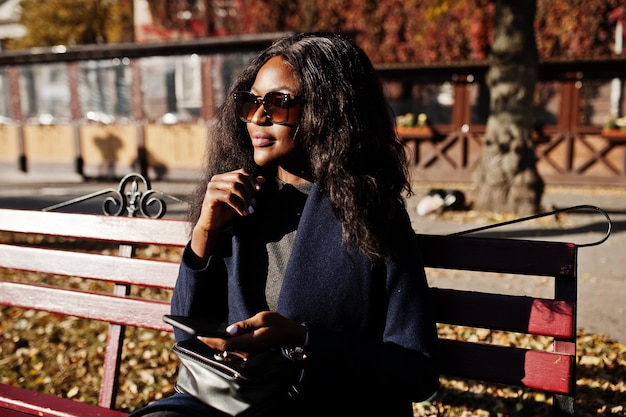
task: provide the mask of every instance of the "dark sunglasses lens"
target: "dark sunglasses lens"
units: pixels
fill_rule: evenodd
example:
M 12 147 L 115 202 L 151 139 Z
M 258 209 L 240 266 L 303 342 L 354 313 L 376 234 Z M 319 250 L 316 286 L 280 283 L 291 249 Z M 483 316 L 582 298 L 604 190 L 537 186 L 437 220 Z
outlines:
M 282 93 L 276 92 L 271 92 L 266 94 L 263 100 L 264 106 L 266 112 L 270 117 L 274 123 L 286 123 L 288 116 L 288 110 L 289 104 L 288 96 Z
M 237 115 L 244 121 L 250 121 L 255 113 L 259 108 L 259 104 L 256 96 L 250 93 L 242 92 L 236 92 L 235 95 L 235 102 L 237 111 Z
M 234 97 L 236 107 L 237 115 L 242 121 L 250 122 L 259 108 L 262 102 L 265 113 L 272 123 L 280 124 L 287 123 L 289 116 L 289 109 L 294 103 L 294 99 L 290 99 L 289 95 L 281 92 L 270 92 L 265 95 L 262 100 L 253 94 L 248 92 L 235 92 Z

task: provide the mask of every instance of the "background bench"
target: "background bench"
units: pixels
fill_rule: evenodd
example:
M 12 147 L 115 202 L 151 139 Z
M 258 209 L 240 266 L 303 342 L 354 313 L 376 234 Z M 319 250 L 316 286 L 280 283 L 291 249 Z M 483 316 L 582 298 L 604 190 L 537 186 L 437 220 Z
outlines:
M 130 291 L 130 287 L 172 289 L 177 275 L 178 263 L 171 260 L 137 259 L 136 248 L 156 245 L 180 250 L 187 241 L 187 223 L 183 221 L 0 209 L 0 231 L 19 234 L 8 243 L 0 244 L 0 268 L 18 271 L 11 280 L 0 281 L 0 305 L 45 311 L 109 323 L 98 405 L 93 405 L 0 383 L 0 415 L 9 417 L 26 416 L 125 416 L 125 412 L 115 411 L 125 325 L 165 331 L 172 330 L 160 320 L 169 310 L 168 302 L 143 298 Z M 444 376 L 465 378 L 529 388 L 554 395 L 554 415 L 573 415 L 575 397 L 577 264 L 577 246 L 570 243 L 456 236 L 419 235 L 426 267 L 554 277 L 554 299 L 549 299 L 432 288 L 439 323 L 549 336 L 554 338 L 552 352 L 517 346 L 499 346 L 470 341 L 441 339 Z M 111 284 L 108 294 L 23 281 L 21 270 L 100 281 Z M 86 253 L 81 249 L 96 242 L 115 246 L 117 254 Z M 70 238 L 69 242 L 43 246 L 36 244 L 38 234 Z

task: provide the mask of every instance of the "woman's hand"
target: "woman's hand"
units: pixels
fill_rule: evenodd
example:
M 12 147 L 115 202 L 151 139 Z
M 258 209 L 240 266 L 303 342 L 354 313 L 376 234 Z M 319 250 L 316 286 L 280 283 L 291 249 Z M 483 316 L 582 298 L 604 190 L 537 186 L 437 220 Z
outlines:
M 254 177 L 245 170 L 241 169 L 213 176 L 208 184 L 198 221 L 194 227 L 191 242 L 191 248 L 198 257 L 205 258 L 212 252 L 217 234 L 227 223 L 237 216 L 245 216 L 252 213 L 256 204 L 255 196 L 265 182 L 265 178 L 260 176 Z
M 226 330 L 233 336 L 225 339 L 200 337 L 199 339 L 211 347 L 215 349 L 237 353 L 244 356 L 252 355 L 273 348 L 302 346 L 305 342 L 307 331 L 305 326 L 293 320 L 287 318 L 274 311 L 262 311 L 248 319 L 231 324 Z

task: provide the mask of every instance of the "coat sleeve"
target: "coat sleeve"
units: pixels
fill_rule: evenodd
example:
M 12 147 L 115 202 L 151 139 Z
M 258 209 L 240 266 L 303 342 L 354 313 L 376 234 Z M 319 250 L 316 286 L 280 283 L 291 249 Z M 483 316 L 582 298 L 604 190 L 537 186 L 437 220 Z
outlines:
M 188 243 L 184 249 L 174 290 L 171 301 L 171 313 L 175 315 L 216 318 L 225 321 L 227 320 L 226 272 L 223 260 L 217 256 L 210 256 L 204 267 L 197 269 L 192 266 L 191 258 L 194 256 Z M 175 328 L 174 332 L 176 340 L 179 341 L 193 337 L 182 331 Z

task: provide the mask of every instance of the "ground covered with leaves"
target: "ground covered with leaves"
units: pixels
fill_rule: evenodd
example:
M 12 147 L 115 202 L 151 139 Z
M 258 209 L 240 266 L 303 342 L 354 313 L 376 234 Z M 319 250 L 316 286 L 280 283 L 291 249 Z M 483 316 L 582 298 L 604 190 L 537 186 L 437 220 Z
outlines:
M 46 313 L 0 306 L 0 382 L 90 403 L 97 403 L 107 324 Z M 577 416 L 626 416 L 626 347 L 602 335 L 589 334 L 579 328 L 578 335 L 577 394 Z M 481 417 L 530 416 L 551 416 L 551 399 L 540 392 L 486 384 L 475 381 L 442 378 L 442 389 L 432 401 L 414 405 L 415 416 Z M 128 328 L 116 408 L 129 411 L 172 393 L 177 371 L 177 358 L 172 351 L 173 337 L 171 333 L 132 328 Z M 500 344 L 549 349 L 550 339 L 476 329 L 442 326 L 438 327 L 440 336 L 448 338 L 470 338 L 477 341 L 496 341 Z M 0 279 L 27 281 L 102 291 L 110 289 L 75 278 L 42 276 L 38 274 L 18 273 L 0 269 Z M 175 252 L 166 252 L 149 247 L 142 249 L 143 256 L 167 258 L 180 256 Z M 157 299 L 168 299 L 171 294 L 166 291 L 155 291 L 148 296 Z M 13 240 L 13 236 L 0 235 L 0 241 Z

